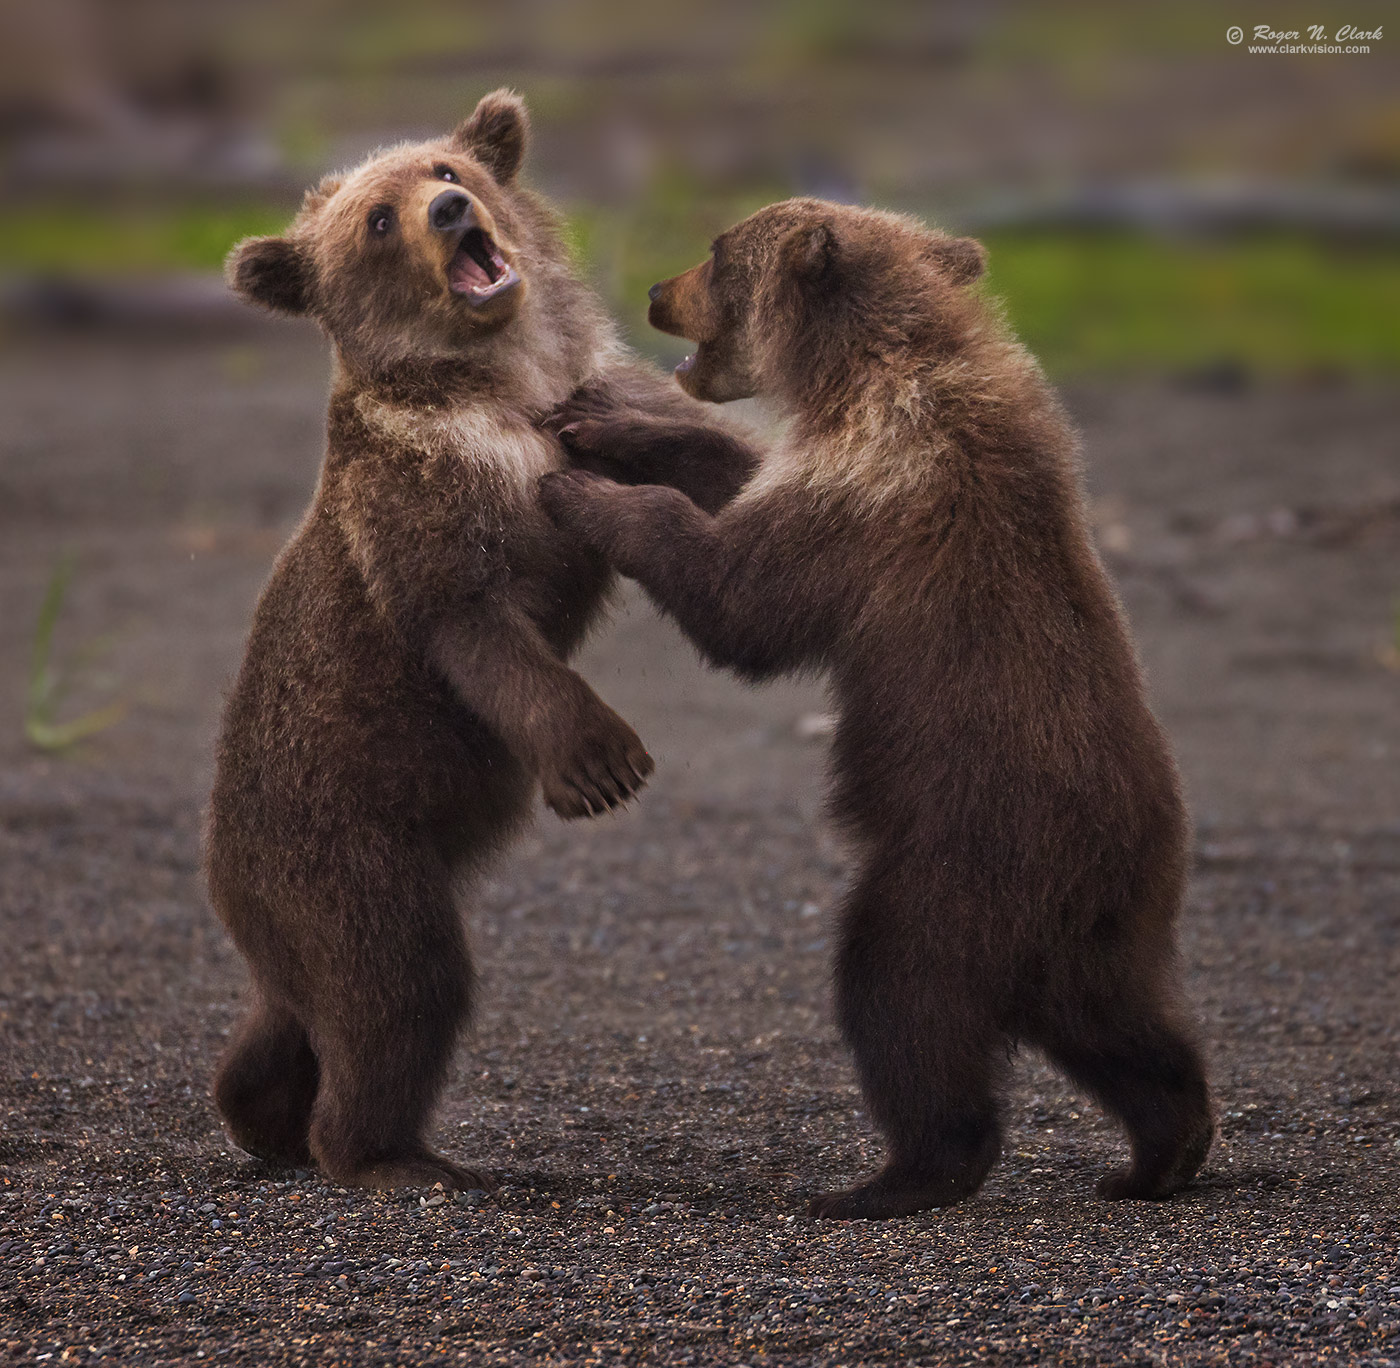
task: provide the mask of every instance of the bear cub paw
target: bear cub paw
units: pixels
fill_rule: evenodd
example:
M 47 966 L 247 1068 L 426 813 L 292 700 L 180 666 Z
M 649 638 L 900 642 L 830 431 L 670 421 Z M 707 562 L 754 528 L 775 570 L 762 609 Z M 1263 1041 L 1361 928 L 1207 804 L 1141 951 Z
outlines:
M 981 1176 L 974 1181 L 964 1178 L 900 1178 L 882 1174 L 867 1182 L 847 1190 L 820 1194 L 809 1202 L 808 1215 L 814 1218 L 845 1220 L 898 1218 L 934 1208 L 953 1205 L 973 1195 L 980 1186 Z
M 541 775 L 544 801 L 560 818 L 571 819 L 598 815 L 622 805 L 638 793 L 654 769 L 654 763 L 637 734 L 619 715 L 600 703 L 589 710 L 563 748 L 564 758 Z
M 351 1173 L 330 1173 L 331 1179 L 342 1186 L 382 1190 L 405 1188 L 431 1188 L 440 1184 L 445 1191 L 494 1191 L 494 1184 L 482 1173 L 459 1165 L 430 1150 L 419 1154 L 390 1158 L 367 1164 Z
M 1214 1138 L 1215 1129 L 1212 1121 L 1204 1120 L 1186 1138 L 1169 1158 L 1163 1159 L 1154 1155 L 1145 1161 L 1141 1156 L 1133 1164 L 1103 1175 L 1096 1187 L 1097 1196 L 1109 1200 L 1147 1200 L 1158 1201 L 1170 1198 L 1187 1186 L 1203 1165 Z

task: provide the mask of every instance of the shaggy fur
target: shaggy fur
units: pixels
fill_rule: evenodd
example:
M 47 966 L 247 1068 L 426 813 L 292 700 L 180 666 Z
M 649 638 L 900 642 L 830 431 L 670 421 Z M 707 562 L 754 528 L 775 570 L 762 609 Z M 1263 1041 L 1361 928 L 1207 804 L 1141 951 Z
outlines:
M 885 1169 L 853 1189 L 815 1198 L 814 1215 L 882 1218 L 958 1201 L 976 1192 L 1000 1151 L 999 1088 L 1012 1045 L 1032 1041 L 1125 1125 L 1132 1163 L 1100 1182 L 1105 1197 L 1162 1198 L 1180 1189 L 1201 1166 L 1214 1133 L 1207 1083 L 1182 1003 L 1174 931 L 1187 867 L 1188 827 L 1169 747 L 1148 706 L 1122 612 L 1085 529 L 1074 436 L 1038 368 L 968 285 L 982 270 L 981 247 L 884 213 L 800 200 L 769 207 L 721 236 L 706 263 L 653 289 L 652 322 L 700 344 L 677 375 L 698 399 L 770 396 L 788 418 L 787 433 L 737 500 L 713 518 L 671 489 L 622 489 L 582 472 L 546 475 L 542 499 L 555 520 L 640 582 L 711 660 L 755 680 L 802 669 L 827 672 L 839 714 L 833 757 L 833 805 L 860 862 L 843 911 L 835 975 L 839 1016 L 871 1112 L 888 1139 Z M 713 452 L 721 438 L 606 410 L 592 398 L 561 408 L 552 422 L 587 457 L 643 451 L 660 469 L 673 446 Z
M 675 387 L 628 360 L 591 296 L 574 278 L 551 211 L 514 182 L 527 137 L 524 106 L 507 92 L 496 92 L 448 139 L 391 149 L 313 191 L 286 236 L 246 240 L 229 258 L 232 287 L 262 306 L 316 317 L 336 348 L 325 463 L 313 503 L 259 601 L 242 669 L 226 708 L 207 827 L 207 874 L 212 901 L 251 967 L 257 1001 L 219 1068 L 215 1096 L 235 1142 L 255 1155 L 294 1165 L 314 1160 L 340 1184 L 484 1186 L 483 1177 L 430 1151 L 423 1134 L 471 1002 L 472 968 L 453 893 L 526 819 L 535 789 L 566 818 L 601 812 L 631 797 L 653 767 L 637 736 L 565 663 L 593 619 L 611 579 L 602 556 L 551 525 L 536 505 L 535 479 L 561 463 L 559 444 L 537 426 L 542 415 L 584 381 L 609 401 L 678 416 Z M 677 481 L 708 506 L 719 507 L 749 473 L 748 464 Z

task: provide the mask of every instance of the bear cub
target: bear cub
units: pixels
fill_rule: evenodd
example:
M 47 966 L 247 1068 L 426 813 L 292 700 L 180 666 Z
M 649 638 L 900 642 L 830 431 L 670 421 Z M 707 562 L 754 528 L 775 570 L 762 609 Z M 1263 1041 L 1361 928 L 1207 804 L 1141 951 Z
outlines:
M 640 584 L 712 661 L 755 681 L 787 671 L 824 671 L 839 715 L 832 756 L 833 810 L 851 842 L 858 868 L 842 912 L 835 975 L 838 1016 L 871 1113 L 888 1141 L 884 1169 L 851 1189 L 814 1198 L 814 1216 L 892 1218 L 973 1195 L 1000 1153 L 1000 1085 L 1015 1043 L 1035 1044 L 1126 1127 L 1132 1162 L 1099 1183 L 1106 1198 L 1165 1198 L 1187 1183 L 1203 1163 L 1215 1130 L 1206 1076 L 1183 1003 L 1174 931 L 1187 872 L 1188 828 L 1174 760 L 1151 711 L 1120 605 L 1086 531 L 1074 434 L 1039 369 L 970 285 L 983 271 L 982 247 L 887 213 L 802 199 L 770 206 L 720 236 L 703 264 L 652 288 L 652 324 L 698 344 L 676 373 L 688 394 L 711 402 L 766 395 L 788 421 L 739 497 L 713 517 L 672 488 L 622 487 L 599 477 L 600 460 L 662 468 L 686 449 L 732 466 L 736 443 L 668 417 L 647 419 L 595 390 L 579 394 L 550 420 L 587 469 L 544 476 L 541 499 L 562 530 L 585 541 Z
M 209 895 L 250 968 L 256 1001 L 218 1069 L 214 1097 L 236 1144 L 273 1162 L 318 1165 L 342 1185 L 485 1187 L 484 1177 L 431 1151 L 423 1135 L 471 1003 L 472 969 L 454 892 L 527 818 L 535 789 L 564 818 L 602 813 L 633 796 L 653 766 L 637 736 L 566 663 L 598 611 L 612 578 L 603 558 L 577 537 L 558 531 L 538 507 L 535 481 L 564 457 L 538 420 L 584 381 L 629 410 L 678 415 L 676 387 L 629 360 L 596 302 L 574 276 L 552 211 L 515 181 L 528 138 L 525 107 L 511 92 L 497 91 L 446 139 L 392 148 L 311 191 L 287 234 L 243 241 L 228 261 L 232 288 L 267 309 L 314 317 L 335 348 L 326 455 L 312 505 L 261 594 L 241 671 L 226 705 L 205 837 Z M 693 499 L 717 509 L 750 473 L 747 455 L 725 472 L 717 462 L 677 476 Z

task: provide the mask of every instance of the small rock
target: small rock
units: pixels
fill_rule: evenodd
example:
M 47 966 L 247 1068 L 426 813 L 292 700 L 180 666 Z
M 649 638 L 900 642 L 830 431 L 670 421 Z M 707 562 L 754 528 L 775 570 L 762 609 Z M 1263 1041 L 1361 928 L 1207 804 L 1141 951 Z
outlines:
M 827 737 L 835 733 L 836 719 L 833 714 L 821 713 L 808 713 L 797 719 L 794 728 L 796 736 L 803 740 L 813 740 Z

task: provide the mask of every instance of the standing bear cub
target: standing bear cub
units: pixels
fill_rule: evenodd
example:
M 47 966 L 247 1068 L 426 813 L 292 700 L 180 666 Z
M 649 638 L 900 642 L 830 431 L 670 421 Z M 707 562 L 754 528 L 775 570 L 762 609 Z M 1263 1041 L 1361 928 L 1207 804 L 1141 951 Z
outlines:
M 251 967 L 257 1001 L 219 1068 L 214 1095 L 235 1142 L 252 1154 L 295 1165 L 313 1160 L 343 1185 L 482 1187 L 484 1179 L 429 1150 L 423 1133 L 470 1005 L 472 971 L 453 892 L 526 817 L 537 782 L 548 805 L 565 818 L 603 812 L 635 794 L 653 765 L 637 736 L 567 665 L 611 582 L 603 557 L 551 524 L 536 504 L 536 479 L 563 458 L 537 421 L 584 381 L 619 401 L 674 414 L 685 397 L 626 358 L 597 304 L 574 278 L 552 212 L 515 182 L 528 134 L 524 105 L 507 91 L 494 93 L 447 139 L 390 149 L 312 191 L 287 235 L 243 241 L 228 262 L 232 288 L 260 305 L 317 319 L 335 346 L 326 458 L 312 506 L 261 595 L 241 672 L 226 707 L 206 834 L 210 898 Z M 716 510 L 750 472 L 743 454 L 726 474 L 716 462 L 679 477 L 693 498 Z
M 587 470 L 546 475 L 542 500 L 564 532 L 585 539 L 670 613 L 711 661 L 757 680 L 787 671 L 825 670 L 839 711 L 833 754 L 834 810 L 857 851 L 858 871 L 843 911 L 836 977 L 839 1020 L 888 1152 L 884 1170 L 853 1189 L 815 1198 L 815 1216 L 893 1217 L 964 1199 L 977 1190 L 1000 1152 L 999 1087 L 1012 1044 L 1035 1043 L 1125 1125 L 1133 1162 L 1099 1184 L 1107 1198 L 1163 1198 L 1184 1186 L 1203 1163 L 1214 1131 L 1206 1078 L 1182 1005 L 1174 927 L 1183 893 L 1189 836 L 1174 761 L 1150 710 L 1119 604 L 1085 530 L 1073 433 L 1036 365 L 968 285 L 982 273 L 982 248 L 881 212 L 797 199 L 767 208 L 720 236 L 705 263 L 652 289 L 652 323 L 699 344 L 676 373 L 692 397 L 720 401 L 763 394 L 785 411 L 787 431 L 738 498 L 714 518 L 673 490 L 613 485 Z M 610 396 L 585 390 L 551 419 L 583 465 L 658 468 L 686 447 L 734 466 L 734 442 L 620 408 Z

